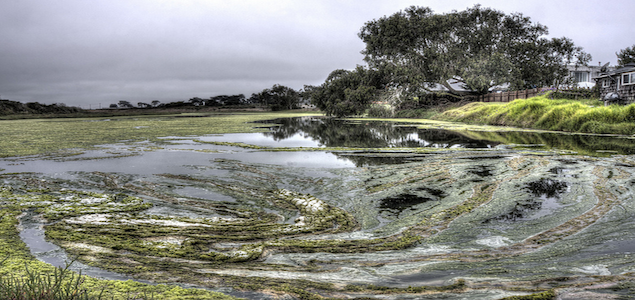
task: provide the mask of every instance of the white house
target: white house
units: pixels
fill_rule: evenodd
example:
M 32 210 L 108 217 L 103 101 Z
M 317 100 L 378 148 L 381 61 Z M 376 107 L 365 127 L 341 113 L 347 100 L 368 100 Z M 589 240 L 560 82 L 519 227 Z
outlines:
M 568 65 L 569 72 L 569 76 L 576 83 L 578 87 L 587 88 L 591 88 L 595 86 L 596 82 L 596 78 L 602 76 L 602 68 L 608 69 L 605 72 L 609 70 L 614 69 L 614 67 L 608 67 L 608 65 L 602 66 L 601 65 L 595 66 L 582 66 Z

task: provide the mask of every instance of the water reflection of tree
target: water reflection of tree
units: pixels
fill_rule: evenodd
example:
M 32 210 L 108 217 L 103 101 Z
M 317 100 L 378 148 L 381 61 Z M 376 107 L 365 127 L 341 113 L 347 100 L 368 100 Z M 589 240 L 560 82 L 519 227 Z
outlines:
M 622 154 L 635 154 L 635 140 L 630 138 L 592 135 L 586 135 L 559 133 L 510 132 L 477 132 L 472 131 L 463 133 L 471 138 L 489 140 L 507 144 L 542 144 L 549 148 L 574 151 L 584 155 L 598 155 L 598 151 L 610 151 Z
M 598 155 L 598 150 L 613 151 L 623 154 L 635 154 L 635 140 L 624 138 L 587 135 L 577 135 L 560 133 L 510 132 L 487 132 L 465 131 L 455 132 L 446 130 L 428 129 L 419 129 L 413 126 L 404 126 L 391 122 L 373 122 L 355 121 L 327 118 L 301 117 L 279 119 L 272 122 L 279 125 L 264 134 L 278 141 L 300 134 L 313 140 L 322 146 L 331 147 L 364 148 L 375 148 L 404 147 L 408 148 L 425 147 L 433 147 L 446 148 L 454 146 L 469 148 L 483 148 L 503 144 L 541 144 L 554 149 L 572 150 L 584 155 Z M 394 157 L 377 153 L 377 155 L 357 155 L 339 154 L 338 156 L 351 161 L 358 166 L 402 163 L 410 159 L 403 157 Z
M 345 120 L 330 118 L 301 117 L 299 118 L 288 118 L 273 120 L 266 123 L 274 123 L 278 126 L 271 127 L 269 132 L 263 134 L 277 141 L 287 139 L 299 134 L 311 139 L 320 145 L 327 147 L 366 148 L 370 152 L 372 148 L 404 148 L 435 147 L 444 148 L 455 146 L 470 148 L 482 148 L 497 144 L 497 142 L 490 142 L 473 139 L 451 131 L 435 129 L 419 129 L 413 126 L 402 125 L 392 122 L 370 122 Z M 409 161 L 414 157 L 397 157 L 385 153 L 368 153 L 356 155 L 336 153 L 337 156 L 351 161 L 358 166 L 389 164 L 397 164 Z
M 410 127 L 398 127 L 388 123 L 373 122 L 355 123 L 335 119 L 299 118 L 290 118 L 288 119 L 280 119 L 275 122 L 281 125 L 272 129 L 272 131 L 264 134 L 278 140 L 285 139 L 300 133 L 311 138 L 322 146 L 331 147 L 345 147 L 366 148 L 391 147 L 404 147 L 400 144 L 408 145 L 413 144 L 419 145 L 419 142 L 410 138 L 411 134 L 416 132 L 416 128 Z
M 305 118 L 295 118 L 279 119 L 274 122 L 281 126 L 273 127 L 271 131 L 264 134 L 277 140 L 285 139 L 297 134 L 302 134 L 311 138 L 322 146 L 331 147 L 374 148 L 403 147 L 448 147 L 453 145 L 480 148 L 488 146 L 483 143 L 450 131 L 442 130 L 424 130 L 411 126 L 402 126 L 389 122 L 357 122 L 328 118 Z

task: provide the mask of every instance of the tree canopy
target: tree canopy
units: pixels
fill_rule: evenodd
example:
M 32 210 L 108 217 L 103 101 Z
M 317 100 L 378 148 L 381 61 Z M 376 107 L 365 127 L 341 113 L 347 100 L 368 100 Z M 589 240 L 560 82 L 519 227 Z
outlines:
M 317 107 L 328 115 L 339 117 L 354 115 L 358 115 L 364 112 L 378 96 L 388 83 L 388 78 L 385 74 L 378 70 L 374 70 L 358 66 L 355 70 L 347 70 L 339 69 L 330 73 L 326 80 L 322 85 L 315 87 L 305 87 L 305 93 Z
M 618 66 L 623 66 L 629 63 L 635 63 L 635 45 L 632 45 L 634 46 L 624 48 L 617 53 L 616 53 L 618 60 Z
M 8 115 L 23 114 L 68 114 L 82 112 L 83 110 L 77 107 L 69 107 L 62 103 L 57 103 L 48 105 L 46 104 L 41 104 L 37 102 L 30 102 L 25 104 L 20 102 L 0 99 L 0 116 Z
M 277 84 L 275 84 L 269 89 L 265 89 L 259 93 L 252 95 L 252 98 L 256 99 L 267 106 L 269 106 L 272 110 L 276 111 L 288 109 L 293 109 L 298 107 L 300 98 L 300 93 L 291 88 Z
M 389 16 L 367 22 L 358 35 L 367 46 L 362 52 L 365 56 L 365 60 L 371 68 L 388 70 L 394 83 L 415 94 L 434 91 L 439 85 L 444 86 L 449 93 L 457 92 L 447 81 L 454 80 L 460 82 L 468 89 L 480 94 L 487 93 L 491 87 L 506 83 L 511 84 L 511 89 L 521 89 L 542 86 L 550 86 L 568 76 L 567 64 L 587 64 L 591 57 L 567 38 L 556 38 L 548 39 L 544 37 L 548 32 L 547 27 L 534 23 L 528 18 L 519 13 L 508 15 L 502 12 L 477 5 L 464 11 L 455 11 L 445 14 L 435 14 L 430 8 L 413 6 Z

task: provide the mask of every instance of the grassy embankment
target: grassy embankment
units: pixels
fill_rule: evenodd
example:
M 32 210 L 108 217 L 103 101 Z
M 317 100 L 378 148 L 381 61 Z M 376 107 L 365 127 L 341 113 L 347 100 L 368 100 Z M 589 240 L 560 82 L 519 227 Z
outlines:
M 475 102 L 437 114 L 433 118 L 437 120 L 460 122 L 471 124 L 485 124 L 558 131 L 611 134 L 635 134 L 635 104 L 624 106 L 615 105 L 607 106 L 596 100 L 576 100 L 550 99 L 545 96 L 540 96 L 527 99 L 520 99 L 507 103 L 489 103 Z

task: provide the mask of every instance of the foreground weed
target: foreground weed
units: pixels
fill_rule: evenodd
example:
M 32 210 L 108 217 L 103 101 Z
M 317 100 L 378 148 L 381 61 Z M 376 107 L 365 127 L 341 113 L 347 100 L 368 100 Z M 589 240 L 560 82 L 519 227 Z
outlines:
M 29 300 L 33 299 L 44 300 L 73 300 L 96 299 L 102 299 L 102 295 L 103 291 L 96 297 L 88 295 L 88 290 L 82 287 L 85 278 L 68 269 L 72 263 L 67 263 L 65 267 L 59 267 L 55 268 L 52 274 L 39 274 L 29 269 L 25 262 L 25 276 L 7 276 L 0 278 L 0 299 L 17 300 Z

